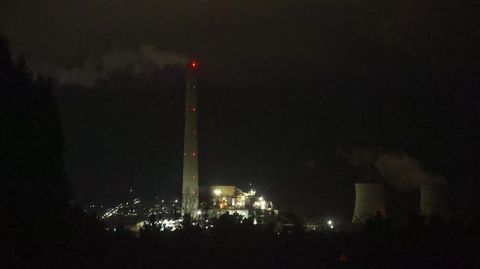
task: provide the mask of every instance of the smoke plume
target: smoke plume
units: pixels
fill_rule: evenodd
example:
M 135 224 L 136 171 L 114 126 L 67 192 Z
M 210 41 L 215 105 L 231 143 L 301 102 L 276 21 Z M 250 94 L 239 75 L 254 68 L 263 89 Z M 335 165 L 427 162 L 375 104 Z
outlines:
M 401 190 L 406 190 L 420 187 L 421 185 L 428 184 L 446 184 L 446 180 L 442 176 L 430 173 L 423 168 L 419 162 L 403 152 L 398 153 L 384 153 L 379 155 L 374 164 L 378 171 L 381 177 L 389 183 L 395 188 Z
M 388 184 L 397 189 L 404 191 L 418 188 L 424 184 L 447 184 L 446 180 L 442 176 L 431 173 L 425 170 L 422 166 L 419 161 L 413 158 L 404 152 L 387 152 L 376 150 L 353 149 L 348 155 L 348 159 L 353 166 L 368 169 L 373 169 L 378 176 Z
M 143 45 L 137 50 L 115 49 L 100 57 L 89 57 L 79 66 L 71 68 L 59 67 L 52 68 L 50 67 L 44 68 L 47 72 L 51 74 L 63 84 L 76 84 L 88 87 L 94 86 L 97 81 L 107 78 L 116 72 L 123 71 L 130 72 L 135 75 L 143 74 L 151 72 L 155 68 L 162 68 L 167 65 L 179 65 L 184 66 L 187 62 L 187 57 L 183 55 L 167 51 L 162 51 L 157 49 L 153 46 L 147 45 Z

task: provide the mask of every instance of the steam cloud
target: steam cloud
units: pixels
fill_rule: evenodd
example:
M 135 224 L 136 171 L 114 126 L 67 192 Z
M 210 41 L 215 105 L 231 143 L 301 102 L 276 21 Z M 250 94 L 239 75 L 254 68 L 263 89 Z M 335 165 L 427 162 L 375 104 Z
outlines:
M 406 190 L 419 188 L 422 184 L 447 184 L 446 180 L 442 176 L 431 173 L 425 170 L 417 160 L 411 157 L 406 152 L 389 152 L 389 153 L 380 151 L 356 149 L 351 151 L 349 155 L 349 159 L 353 166 L 372 168 L 376 171 L 381 178 L 396 189 L 405 191 Z
M 162 51 L 157 49 L 153 46 L 147 45 L 143 45 L 137 50 L 132 50 L 116 49 L 100 57 L 88 57 L 80 66 L 68 69 L 66 68 L 46 68 L 62 84 L 77 84 L 89 87 L 94 86 L 97 81 L 103 79 L 107 78 L 114 73 L 120 71 L 127 71 L 137 75 L 147 73 L 156 67 L 162 68 L 166 65 L 185 65 L 187 62 L 187 57 L 183 55 L 167 51 Z
M 405 152 L 393 154 L 380 154 L 374 164 L 381 176 L 395 188 L 401 190 L 406 190 L 419 187 L 424 184 L 446 184 L 446 180 L 442 176 L 430 173 L 425 170 L 418 161 L 409 156 Z

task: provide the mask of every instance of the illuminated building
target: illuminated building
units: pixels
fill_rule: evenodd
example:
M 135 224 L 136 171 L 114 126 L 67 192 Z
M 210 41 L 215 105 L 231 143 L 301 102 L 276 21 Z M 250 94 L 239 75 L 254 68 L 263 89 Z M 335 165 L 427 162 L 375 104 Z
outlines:
M 191 61 L 187 66 L 186 96 L 185 97 L 185 121 L 183 165 L 182 192 L 182 215 L 188 214 L 195 218 L 198 210 L 198 200 L 199 198 L 198 189 L 198 133 L 197 84 L 195 74 L 199 64 L 195 61 Z
M 217 217 L 222 214 L 226 213 L 233 214 L 237 214 L 245 218 L 253 218 L 255 223 L 265 223 L 270 219 L 278 214 L 278 210 L 274 210 L 272 202 L 268 201 L 262 196 L 257 194 L 255 190 L 252 190 L 245 192 L 235 186 L 206 186 L 200 188 L 200 205 L 201 211 L 206 215 L 201 217 L 208 218 Z

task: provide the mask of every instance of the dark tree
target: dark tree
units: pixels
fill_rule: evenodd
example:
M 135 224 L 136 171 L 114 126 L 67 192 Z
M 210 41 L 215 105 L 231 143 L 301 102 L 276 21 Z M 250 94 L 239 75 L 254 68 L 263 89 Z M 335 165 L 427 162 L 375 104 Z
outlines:
M 52 92 L 53 83 L 51 79 L 39 75 L 36 79 L 28 69 L 24 58 L 20 57 L 16 64 L 12 59 L 11 53 L 7 41 L 0 37 L 0 126 L 1 130 L 0 137 L 0 198 L 2 214 L 1 230 L 5 231 L 18 230 L 35 230 L 45 232 L 47 227 L 68 211 L 71 197 L 70 186 L 65 176 L 63 158 L 64 144 L 58 111 Z M 6 237 L 15 234 L 5 232 Z

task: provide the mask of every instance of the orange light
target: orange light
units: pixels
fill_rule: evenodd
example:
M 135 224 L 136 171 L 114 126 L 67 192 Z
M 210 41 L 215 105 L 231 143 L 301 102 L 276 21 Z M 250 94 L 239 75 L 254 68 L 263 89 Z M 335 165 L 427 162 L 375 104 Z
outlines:
M 194 157 L 196 157 L 196 152 L 193 152 L 192 155 Z

